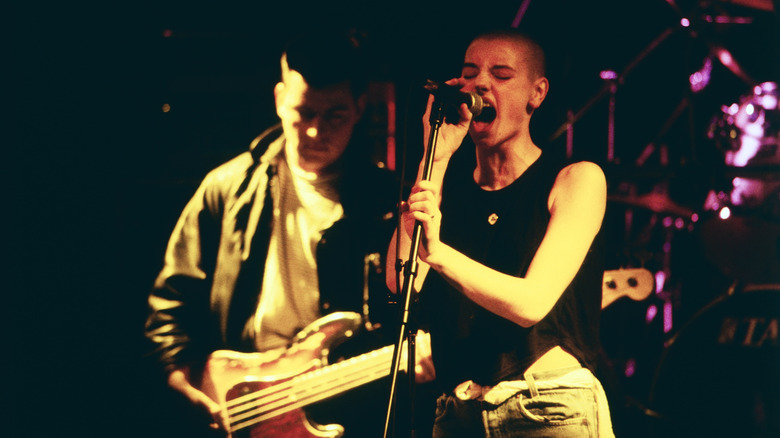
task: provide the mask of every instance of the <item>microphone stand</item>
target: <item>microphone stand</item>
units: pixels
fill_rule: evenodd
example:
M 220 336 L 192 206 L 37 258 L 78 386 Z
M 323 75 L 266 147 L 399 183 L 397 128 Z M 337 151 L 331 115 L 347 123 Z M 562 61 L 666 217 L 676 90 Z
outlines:
M 400 352 L 405 338 L 407 341 L 407 373 L 409 389 L 409 421 L 410 437 L 414 438 L 415 434 L 414 419 L 415 377 L 415 364 L 416 328 L 411 322 L 410 314 L 412 305 L 416 300 L 413 285 L 418 272 L 418 264 L 417 260 L 423 228 L 422 224 L 418 219 L 414 226 L 409 257 L 405 263 L 400 263 L 403 267 L 405 276 L 401 293 L 404 300 L 404 305 L 398 339 L 394 350 L 391 369 L 391 384 L 383 437 L 387 438 L 397 399 L 396 390 L 401 356 Z M 422 179 L 428 181 L 432 171 L 433 159 L 439 131 L 444 119 L 445 105 L 436 99 L 433 103 L 429 120 L 431 129 L 429 135 Z M 400 239 L 400 235 L 396 237 Z

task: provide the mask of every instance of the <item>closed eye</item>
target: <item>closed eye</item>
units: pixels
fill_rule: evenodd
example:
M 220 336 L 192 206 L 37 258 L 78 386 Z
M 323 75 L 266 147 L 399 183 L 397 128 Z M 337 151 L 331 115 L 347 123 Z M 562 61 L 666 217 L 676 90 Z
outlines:
M 500 80 L 507 80 L 513 78 L 515 75 L 515 71 L 511 67 L 503 66 L 497 66 L 492 68 L 491 69 L 491 74 L 495 77 Z
M 461 76 L 465 79 L 472 79 L 474 78 L 478 75 L 479 71 L 477 67 L 476 69 L 476 66 L 469 65 L 465 65 L 462 69 Z

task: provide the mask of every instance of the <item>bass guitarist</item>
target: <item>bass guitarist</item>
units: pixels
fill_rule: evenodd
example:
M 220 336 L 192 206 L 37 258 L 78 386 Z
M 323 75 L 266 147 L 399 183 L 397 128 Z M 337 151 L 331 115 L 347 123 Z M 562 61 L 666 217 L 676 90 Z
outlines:
M 360 121 L 366 106 L 367 75 L 354 37 L 314 32 L 290 42 L 281 57 L 281 79 L 273 90 L 276 110 L 281 122 L 256 138 L 247 151 L 209 172 L 180 215 L 169 241 L 162 266 L 148 300 L 150 310 L 145 327 L 146 337 L 153 343 L 154 357 L 159 360 L 168 386 L 206 416 L 203 428 L 218 436 L 233 432 L 222 400 L 226 394 L 207 394 L 199 378 L 210 354 L 217 350 L 264 353 L 269 357 L 278 356 L 293 343 L 295 335 L 321 317 L 336 311 L 364 312 L 371 308 L 373 323 L 378 321 L 373 311 L 387 305 L 385 282 L 380 273 L 374 271 L 369 287 L 365 285 L 367 254 L 383 254 L 395 223 L 393 217 L 396 186 L 391 174 L 370 163 L 371 146 L 362 136 L 364 128 Z M 340 418 L 346 437 L 379 436 L 384 422 L 385 397 L 373 397 L 374 402 L 360 402 L 336 411 L 348 414 Z M 311 423 L 286 426 L 284 436 L 322 436 Z M 364 291 L 372 290 L 370 302 Z M 266 421 L 254 427 L 265 427 Z

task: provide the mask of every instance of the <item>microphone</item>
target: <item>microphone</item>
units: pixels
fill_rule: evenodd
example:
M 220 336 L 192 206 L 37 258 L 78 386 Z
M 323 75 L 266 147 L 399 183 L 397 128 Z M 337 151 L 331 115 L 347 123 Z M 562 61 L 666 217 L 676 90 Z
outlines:
M 433 81 L 428 79 L 423 87 L 427 90 L 443 103 L 458 106 L 462 103 L 466 103 L 473 116 L 478 116 L 482 111 L 484 104 L 481 96 L 473 92 L 466 92 L 460 91 L 457 87 Z

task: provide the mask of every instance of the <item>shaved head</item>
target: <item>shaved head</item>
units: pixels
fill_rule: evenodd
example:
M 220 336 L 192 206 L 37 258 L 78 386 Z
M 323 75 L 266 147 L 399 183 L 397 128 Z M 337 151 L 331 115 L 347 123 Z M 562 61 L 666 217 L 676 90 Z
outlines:
M 544 51 L 540 45 L 530 36 L 514 29 L 501 29 L 483 33 L 474 38 L 472 41 L 482 40 L 485 41 L 506 41 L 515 44 L 518 48 L 518 53 L 522 54 L 521 56 L 528 67 L 528 71 L 531 79 L 537 79 L 546 75 L 546 63 Z

